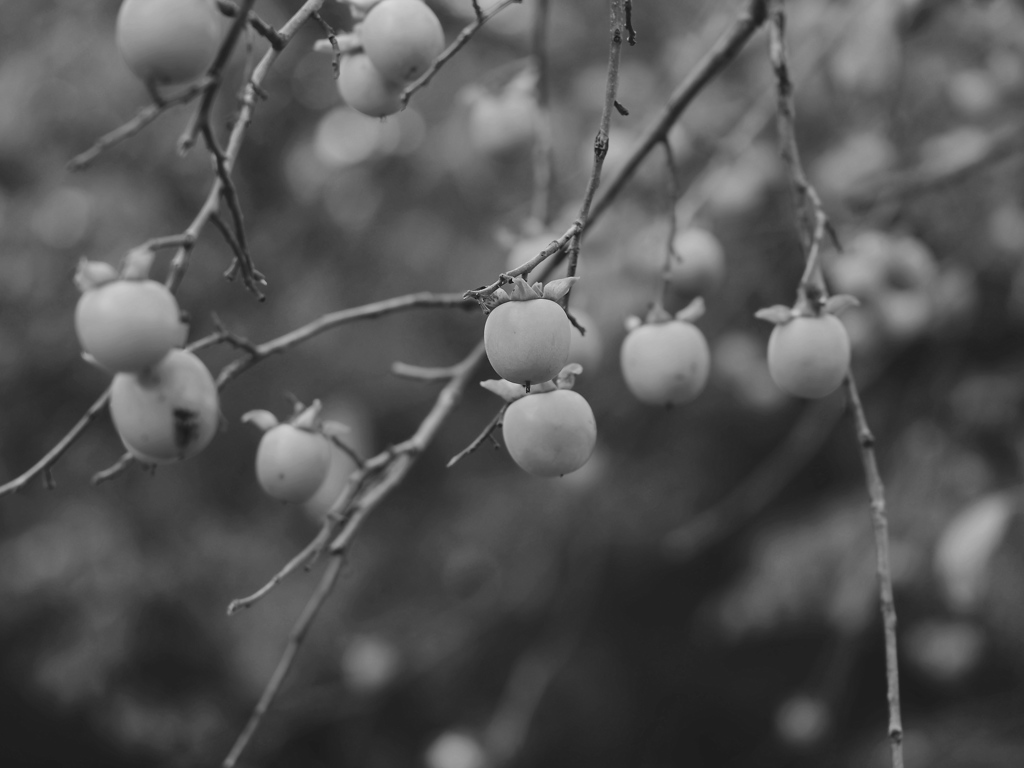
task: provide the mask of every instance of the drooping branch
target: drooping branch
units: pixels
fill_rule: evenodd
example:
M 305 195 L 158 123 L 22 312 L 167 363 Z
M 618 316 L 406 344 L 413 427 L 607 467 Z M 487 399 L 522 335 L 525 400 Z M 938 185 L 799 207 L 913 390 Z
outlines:
M 888 730 L 893 768 L 904 768 L 902 745 L 903 732 L 900 702 L 896 627 L 897 621 L 893 592 L 889 552 L 888 526 L 884 488 L 874 452 L 874 438 L 868 424 L 853 374 L 847 371 L 845 386 L 855 425 L 872 513 L 880 603 L 884 631 L 889 722 Z M 803 172 L 795 134 L 795 104 L 786 57 L 784 0 L 770 0 L 770 57 L 777 83 L 780 152 L 789 169 L 797 205 L 797 222 L 808 265 L 801 281 L 801 292 L 805 291 L 810 278 L 822 292 L 819 301 L 828 297 L 817 259 L 826 221 L 820 200 Z

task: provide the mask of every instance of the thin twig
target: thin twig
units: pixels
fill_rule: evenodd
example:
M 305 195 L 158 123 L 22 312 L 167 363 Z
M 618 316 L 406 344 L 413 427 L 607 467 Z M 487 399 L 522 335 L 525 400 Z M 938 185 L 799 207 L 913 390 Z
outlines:
M 678 209 L 677 202 L 680 196 L 675 160 L 669 139 L 665 137 L 661 141 L 665 154 L 667 183 L 667 192 L 669 211 L 668 215 L 669 223 L 665 255 L 662 272 L 662 284 L 656 300 L 657 306 L 663 308 L 668 296 L 671 286 L 670 279 L 674 262 L 681 258 L 675 249 L 675 240 L 678 228 Z
M 232 244 L 236 253 L 237 270 L 241 273 L 244 285 L 262 302 L 265 298 L 259 286 L 267 284 L 262 274 L 256 269 L 248 250 L 243 216 L 237 190 L 231 176 L 226 157 L 217 140 L 212 128 L 207 124 L 203 124 L 201 131 L 206 145 L 213 158 L 217 176 L 220 181 L 220 191 L 231 215 L 234 228 Z M 233 275 L 234 267 L 227 274 Z
M 503 417 L 508 407 L 506 402 L 484 428 L 478 436 L 465 448 L 449 460 L 446 465 L 446 468 L 451 468 L 462 459 L 477 450 L 486 440 L 490 438 L 495 430 L 501 426 Z
M 326 314 L 307 324 L 257 346 L 247 357 L 236 360 L 223 368 L 217 378 L 218 386 L 222 386 L 266 357 L 284 352 L 326 331 L 354 321 L 372 319 L 396 312 L 417 308 L 468 308 L 475 306 L 459 294 L 442 294 L 422 292 L 392 298 L 357 307 Z
M 852 373 L 848 372 L 845 381 L 846 391 L 854 420 L 871 508 L 875 542 L 880 603 L 884 630 L 889 726 L 888 730 L 893 768 L 904 768 L 902 747 L 903 731 L 900 704 L 896 627 L 897 621 L 893 593 L 884 489 L 874 451 L 874 441 Z M 794 129 L 795 107 L 786 61 L 784 0 L 770 0 L 770 55 L 778 89 L 778 122 L 781 153 L 789 168 L 794 191 L 798 202 L 797 221 L 808 262 L 816 260 L 817 246 L 824 233 L 824 213 L 816 192 L 807 181 L 799 157 Z M 821 278 L 820 287 L 825 298 L 825 284 Z M 799 290 L 805 291 L 806 274 Z M 820 276 L 820 267 L 810 267 Z
M 428 69 L 418 78 L 407 86 L 401 95 L 401 104 L 405 106 L 413 95 L 428 84 L 442 67 L 492 18 L 510 5 L 519 4 L 523 0 L 502 0 L 486 12 L 482 11 L 474 0 L 474 8 L 476 12 L 476 19 L 462 30 L 453 42 L 433 61 Z
M 20 491 L 28 485 L 32 480 L 49 472 L 56 463 L 85 430 L 105 409 L 109 400 L 110 392 L 109 387 L 90 407 L 62 439 L 52 448 L 34 465 L 16 478 L 0 486 L 0 497 Z
M 888 731 L 893 768 L 903 768 L 904 763 L 902 747 L 903 731 L 900 696 L 897 644 L 897 617 L 894 600 L 891 571 L 888 526 L 884 485 L 878 468 L 874 447 L 874 438 L 867 421 L 855 380 L 851 372 L 847 374 L 845 385 L 854 419 L 871 508 L 876 554 L 876 568 L 885 641 L 887 695 L 889 720 Z
M 137 134 L 161 115 L 173 107 L 187 104 L 212 85 L 212 81 L 209 77 L 205 77 L 170 98 L 163 98 L 145 107 L 130 121 L 100 137 L 90 148 L 77 155 L 68 162 L 67 166 L 70 171 L 82 170 L 89 166 L 98 156 L 111 147 Z
M 293 628 L 283 655 L 258 702 L 249 720 L 222 764 L 222 768 L 233 768 L 255 733 L 284 681 L 299 650 L 311 624 L 336 583 L 343 561 L 339 555 L 330 559 L 325 569 L 320 582 Z
M 579 221 L 574 221 L 562 236 L 553 241 L 542 251 L 525 263 L 500 275 L 496 281 L 486 286 L 465 292 L 464 298 L 480 301 L 491 295 L 503 285 L 512 282 L 512 278 L 526 274 L 548 259 L 558 260 L 559 254 L 563 253 L 569 241 L 581 231 L 581 225 Z
M 718 40 L 712 48 L 696 65 L 670 96 L 665 107 L 659 115 L 643 133 L 638 144 L 626 161 L 609 179 L 594 202 L 590 219 L 595 220 L 617 196 L 647 155 L 668 133 L 672 126 L 693 100 L 725 67 L 735 59 L 766 18 L 766 0 L 748 0 L 746 5 L 729 28 Z
M 437 367 L 426 367 L 409 364 L 399 361 L 395 361 L 392 365 L 391 369 L 393 374 L 399 377 L 422 381 L 436 381 L 447 380 L 457 373 L 457 366 Z
M 600 184 L 602 168 L 608 151 L 611 116 L 614 109 L 618 87 L 619 71 L 625 21 L 623 0 L 609 0 L 610 8 L 609 50 L 604 103 L 597 133 L 594 140 L 594 154 L 591 172 L 577 217 L 581 231 L 571 239 L 567 251 L 568 264 L 567 276 L 576 276 L 582 234 L 588 220 L 594 197 Z M 564 306 L 568 308 L 569 294 L 565 295 Z
M 286 43 L 272 26 L 261 18 L 254 12 L 249 12 L 249 24 L 255 31 L 266 39 L 275 50 L 282 50 Z M 237 5 L 229 0 L 217 0 L 218 8 L 222 14 L 228 17 L 233 18 L 237 17 L 239 10 Z
M 325 20 L 319 12 L 314 12 L 311 17 L 318 22 L 326 35 L 332 50 L 332 68 L 334 79 L 337 80 L 340 75 L 340 66 L 343 53 L 341 48 L 335 31 L 331 25 Z
M 459 365 L 457 373 L 440 392 L 433 407 L 410 438 L 393 450 L 394 457 L 382 473 L 380 482 L 367 489 L 360 497 L 353 513 L 331 543 L 330 551 L 335 554 L 343 551 L 361 523 L 372 511 L 404 478 L 418 457 L 422 454 L 461 399 L 472 376 L 486 355 L 482 339 Z
M 219 88 L 223 70 L 228 62 L 238 39 L 245 28 L 255 0 L 240 0 L 237 14 L 230 26 L 212 63 L 207 71 L 206 76 L 210 82 L 207 88 L 203 91 L 200 103 L 179 142 L 179 152 L 185 153 L 193 146 L 204 126 L 208 126 L 210 110 Z

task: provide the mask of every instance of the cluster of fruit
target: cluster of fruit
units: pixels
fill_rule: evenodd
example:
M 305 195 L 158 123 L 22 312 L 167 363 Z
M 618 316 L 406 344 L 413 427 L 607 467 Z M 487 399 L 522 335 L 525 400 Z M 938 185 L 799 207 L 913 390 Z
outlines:
M 110 411 L 114 425 L 127 450 L 137 459 L 148 464 L 161 464 L 186 459 L 200 452 L 212 440 L 219 422 L 218 389 L 208 369 L 194 354 L 180 347 L 185 343 L 188 330 L 173 294 L 162 284 L 147 278 L 153 254 L 147 248 L 131 252 L 120 274 L 108 263 L 81 261 L 75 280 L 82 293 L 75 310 L 75 328 L 85 358 L 114 375 L 110 391 Z
M 371 5 L 353 31 L 354 45 L 342 58 L 337 81 L 338 89 L 345 102 L 361 113 L 374 117 L 384 117 L 398 112 L 402 107 L 402 93 L 406 86 L 423 74 L 444 48 L 444 34 L 439 19 L 422 0 L 381 0 Z M 354 13 L 360 10 L 360 6 L 353 6 Z

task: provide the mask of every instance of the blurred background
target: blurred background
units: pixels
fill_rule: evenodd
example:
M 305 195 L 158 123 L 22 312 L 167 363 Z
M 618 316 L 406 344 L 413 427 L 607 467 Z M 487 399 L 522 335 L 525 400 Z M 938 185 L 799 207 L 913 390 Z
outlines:
M 759 307 L 792 303 L 802 266 L 787 182 L 775 150 L 771 75 L 764 33 L 695 102 L 671 135 L 683 194 L 679 217 L 715 234 L 724 255 L 710 270 L 676 280 L 670 309 L 703 292 L 714 363 L 708 390 L 693 404 L 667 411 L 643 407 L 629 396 L 617 367 L 625 317 L 643 313 L 657 294 L 672 205 L 664 156 L 656 151 L 585 239 L 575 305 L 586 317 L 585 373 L 576 385 L 596 411 L 600 443 L 587 467 L 558 481 L 531 478 L 489 447 L 444 468 L 495 414 L 499 401 L 475 385 L 406 481 L 361 529 L 337 585 L 243 765 L 284 767 L 685 766 L 887 766 L 883 649 L 869 512 L 854 432 L 840 392 L 818 402 L 796 401 L 774 388 L 763 358 L 770 326 L 752 318 Z M 1024 12 L 1020 3 L 911 0 L 791 0 L 789 29 L 803 158 L 846 248 L 826 258 L 832 288 L 859 296 L 862 306 L 844 315 L 889 497 L 908 766 L 975 768 L 1024 765 L 1024 523 L 1021 518 L 1024 435 L 1024 204 L 1020 157 L 1012 152 L 945 185 L 930 180 L 978 162 L 1019 131 L 1024 95 Z M 98 488 L 88 478 L 120 457 L 120 442 L 104 415 L 55 467 L 57 487 L 0 499 L 0 761 L 6 766 L 193 766 L 219 763 L 266 683 L 318 574 L 299 573 L 246 613 L 225 617 L 227 602 L 255 590 L 316 533 L 317 510 L 283 506 L 260 493 L 252 468 L 258 433 L 238 420 L 253 407 L 288 413 L 289 396 L 321 399 L 366 456 L 410 435 L 432 403 L 438 386 L 395 378 L 391 362 L 448 366 L 465 356 L 483 330 L 479 312 L 425 310 L 341 328 L 256 367 L 222 393 L 227 428 L 199 458 L 149 474 L 137 468 Z M 178 299 L 193 317 L 193 339 L 213 330 L 212 312 L 239 334 L 263 342 L 330 311 L 416 290 L 459 291 L 492 281 L 521 241 L 549 234 L 529 224 L 533 111 L 528 54 L 533 0 L 497 16 L 403 112 L 381 123 L 342 106 L 327 57 L 312 51 L 320 29 L 304 28 L 271 73 L 235 173 L 254 259 L 270 283 L 264 305 L 222 276 L 232 254 L 211 227 L 199 242 Z M 16 477 L 58 440 L 105 387 L 108 377 L 81 360 L 73 329 L 73 271 L 80 256 L 116 263 L 132 245 L 183 230 L 207 195 L 212 170 L 202 151 L 178 158 L 174 145 L 190 111 L 179 109 L 75 175 L 64 164 L 148 101 L 113 45 L 117 1 L 3 0 L 0 19 L 0 480 Z M 555 179 L 550 227 L 560 234 L 573 218 L 588 174 L 605 80 L 607 10 L 592 0 L 552 0 L 549 32 Z M 667 0 L 635 4 L 636 47 L 625 47 L 619 98 L 631 114 L 614 117 L 607 171 L 614 172 L 676 85 L 730 22 L 740 2 Z M 430 0 L 451 40 L 472 17 L 470 0 Z M 260 0 L 257 11 L 279 25 L 301 4 L 296 0 Z M 330 0 L 323 14 L 338 29 L 351 25 L 345 6 Z M 235 354 L 221 348 L 202 355 L 215 372 Z

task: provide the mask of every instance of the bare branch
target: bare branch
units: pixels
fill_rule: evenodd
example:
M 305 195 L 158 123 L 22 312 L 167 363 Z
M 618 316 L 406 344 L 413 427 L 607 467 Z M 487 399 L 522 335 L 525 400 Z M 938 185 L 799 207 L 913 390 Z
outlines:
M 766 18 L 766 0 L 747 0 L 746 5 L 732 24 L 671 95 L 665 107 L 657 118 L 643 133 L 639 143 L 627 160 L 608 181 L 594 202 L 590 218 L 595 221 L 617 196 L 646 156 L 668 133 L 672 126 L 693 100 L 729 63 L 735 59 Z
M 36 478 L 49 473 L 52 468 L 68 449 L 80 436 L 85 430 L 105 409 L 109 400 L 110 392 L 109 387 L 89 408 L 86 412 L 63 438 L 34 465 L 19 476 L 0 487 L 0 497 L 20 491 Z
M 379 317 L 396 312 L 416 308 L 470 308 L 474 305 L 458 294 L 441 294 L 422 292 L 392 298 L 357 307 L 326 314 L 317 319 L 286 334 L 256 346 L 247 357 L 235 361 L 224 368 L 217 378 L 218 386 L 223 387 L 226 383 L 268 356 L 286 351 L 326 331 L 351 322 Z
M 209 123 L 203 125 L 201 131 L 206 145 L 214 160 L 215 169 L 220 183 L 220 192 L 228 207 L 234 226 L 233 237 L 229 241 L 235 251 L 236 256 L 234 265 L 228 272 L 228 276 L 233 276 L 236 270 L 241 273 L 245 287 L 261 301 L 266 298 L 258 286 L 267 282 L 256 268 L 248 251 L 243 215 L 236 188 L 230 174 L 226 156 L 221 148 Z M 223 234 L 227 232 L 226 228 L 219 227 Z M 222 219 L 219 224 L 224 224 Z
M 510 283 L 514 277 L 523 275 L 531 271 L 546 260 L 553 257 L 556 263 L 560 254 L 563 253 L 569 241 L 581 231 L 583 225 L 578 221 L 574 221 L 562 236 L 552 242 L 536 256 L 514 269 L 501 274 L 495 282 L 483 287 L 465 292 L 464 297 L 478 301 L 492 294 L 503 285 Z M 546 273 L 550 273 L 551 269 L 548 269 Z
M 477 13 L 477 18 L 463 29 L 452 43 L 435 59 L 427 70 L 418 78 L 407 86 L 401 95 L 401 102 L 403 106 L 408 104 L 411 97 L 430 82 L 445 63 L 449 60 L 492 18 L 510 5 L 521 3 L 523 0 L 502 0 L 486 12 L 482 11 L 474 0 L 474 8 Z
M 850 406 L 853 414 L 871 508 L 875 542 L 880 604 L 883 621 L 886 661 L 887 694 L 889 714 L 889 736 L 893 768 L 904 768 L 902 745 L 903 732 L 900 702 L 896 628 L 897 620 L 894 601 L 889 553 L 889 541 L 884 490 L 874 451 L 874 442 L 852 372 L 847 372 L 845 383 Z M 795 108 L 786 59 L 784 0 L 770 0 L 770 56 L 776 77 L 778 96 L 778 124 L 781 153 L 789 168 L 798 206 L 797 219 L 801 237 L 807 256 L 807 268 L 801 281 L 800 292 L 805 293 L 810 279 L 821 291 L 820 301 L 828 297 L 817 256 L 826 226 L 825 215 L 816 192 L 807 181 L 800 160 L 794 130 Z
M 286 43 L 272 26 L 261 18 L 254 12 L 249 12 L 249 24 L 257 33 L 264 37 L 275 50 L 282 50 Z M 228 17 L 233 18 L 237 17 L 239 10 L 237 5 L 229 0 L 217 0 L 218 8 L 222 14 Z
M 92 147 L 76 156 L 66 164 L 69 170 L 76 171 L 85 169 L 105 150 L 137 134 L 165 112 L 174 107 L 189 103 L 211 86 L 213 81 L 209 77 L 205 77 L 171 98 L 163 98 L 145 107 L 131 120 L 98 139 Z
M 261 85 L 280 53 L 287 45 L 295 33 L 322 5 L 325 0 L 306 0 L 300 8 L 281 28 L 277 33 L 282 42 L 282 48 L 272 48 L 266 52 L 255 68 L 244 91 L 240 110 L 232 129 L 224 152 L 223 169 L 230 174 L 241 148 L 248 126 L 252 119 L 256 104 L 262 93 Z M 223 182 L 218 174 L 203 205 L 185 232 L 195 241 L 210 218 L 218 209 L 222 193 Z M 166 283 L 173 291 L 179 285 L 187 269 L 190 252 L 190 248 L 180 248 L 174 256 Z
M 577 269 L 581 238 L 589 217 L 592 203 L 601 179 L 601 173 L 608 150 L 611 115 L 615 108 L 625 21 L 623 0 L 610 0 L 609 52 L 604 103 L 598 131 L 594 141 L 594 158 L 591 173 L 577 217 L 581 231 L 572 237 L 567 250 L 568 263 L 567 276 L 575 276 Z M 570 293 L 564 298 L 564 306 L 568 307 Z
M 246 725 L 222 764 L 222 768 L 233 768 L 248 745 L 277 694 L 290 669 L 313 620 L 336 583 L 342 564 L 342 557 L 334 556 L 327 564 L 320 582 L 293 628 L 283 655 Z
M 508 407 L 506 402 L 490 421 L 476 438 L 464 449 L 450 459 L 446 465 L 446 468 L 451 468 L 463 458 L 474 452 L 481 445 L 492 436 L 493 432 L 501 426 L 503 417 Z
M 457 366 L 439 367 L 426 367 L 409 364 L 399 361 L 392 363 L 392 373 L 401 377 L 415 380 L 426 381 L 435 381 L 451 379 L 457 372 Z
M 982 171 L 997 163 L 1024 151 L 1024 134 L 1020 125 L 1013 125 L 994 132 L 986 145 L 978 152 L 950 162 L 927 161 L 913 168 L 890 174 L 870 177 L 849 193 L 848 202 L 857 209 L 864 209 L 922 194 L 938 191 L 947 186 L 960 182 L 974 174 Z
M 209 113 L 214 99 L 219 89 L 222 72 L 230 57 L 236 43 L 246 25 L 255 0 L 240 0 L 237 13 L 206 75 L 211 84 L 203 90 L 201 100 L 198 108 L 179 142 L 179 151 L 185 153 L 193 146 L 199 134 L 209 123 Z
M 340 77 L 340 65 L 343 52 L 341 48 L 335 31 L 327 21 L 323 18 L 319 12 L 313 12 L 312 17 L 321 27 L 326 35 L 332 51 L 333 56 L 332 61 L 332 69 L 335 81 Z
M 885 641 L 887 696 L 889 715 L 888 731 L 893 768 L 903 768 L 904 763 L 902 750 L 903 730 L 900 697 L 897 645 L 897 617 L 893 593 L 889 548 L 888 526 L 884 485 L 877 464 L 874 447 L 874 437 L 868 424 L 855 380 L 849 372 L 844 383 L 854 419 L 871 508 L 876 554 L 876 569 Z

